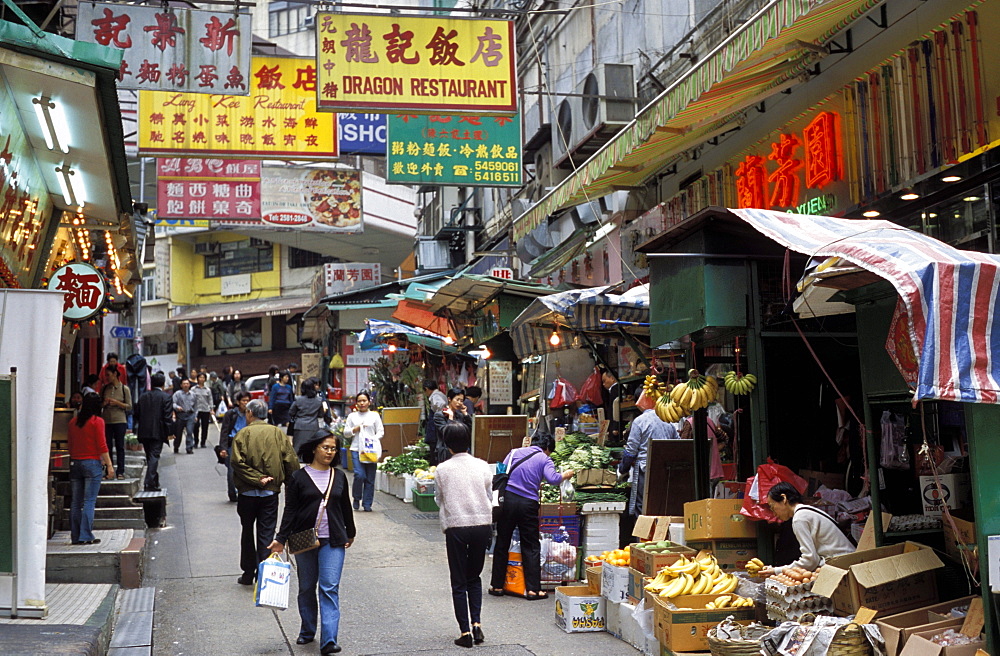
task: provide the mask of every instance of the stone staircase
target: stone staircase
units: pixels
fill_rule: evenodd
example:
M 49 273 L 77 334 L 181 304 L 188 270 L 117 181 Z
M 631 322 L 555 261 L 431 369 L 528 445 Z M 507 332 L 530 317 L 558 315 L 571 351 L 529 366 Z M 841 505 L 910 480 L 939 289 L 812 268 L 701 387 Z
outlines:
M 102 530 L 125 529 L 146 529 L 142 504 L 133 504 L 132 497 L 141 490 L 145 466 L 145 458 L 142 452 L 127 452 L 126 457 L 126 478 L 117 480 L 102 480 L 96 504 L 93 528 Z M 56 481 L 56 493 L 65 497 L 65 503 L 61 518 L 61 528 L 68 531 L 70 524 L 70 484 L 68 480 Z

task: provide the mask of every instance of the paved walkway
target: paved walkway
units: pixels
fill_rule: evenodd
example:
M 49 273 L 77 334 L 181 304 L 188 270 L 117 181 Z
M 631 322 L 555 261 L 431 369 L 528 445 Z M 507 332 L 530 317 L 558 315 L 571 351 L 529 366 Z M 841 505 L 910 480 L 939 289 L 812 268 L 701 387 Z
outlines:
M 166 453 L 161 463 L 161 483 L 170 490 L 166 528 L 148 531 L 147 585 L 157 586 L 153 649 L 156 656 L 291 654 L 319 654 L 318 644 L 295 646 L 300 621 L 294 606 L 285 612 L 254 607 L 252 589 L 237 584 L 240 524 L 233 504 L 226 499 L 224 467 L 216 465 L 212 449 L 196 449 L 194 455 Z M 452 610 L 444 541 L 436 515 L 416 512 L 411 505 L 377 492 L 373 513 L 357 513 L 358 541 L 349 549 L 341 587 L 342 618 L 339 639 L 345 654 L 382 655 L 422 654 L 426 655 L 462 653 L 451 641 L 459 634 Z M 566 634 L 554 625 L 554 600 L 531 602 L 509 597 L 485 597 L 483 619 L 486 643 L 472 651 L 500 656 L 559 655 L 633 656 L 639 652 L 606 633 Z M 218 431 L 213 427 L 210 442 L 215 443 Z

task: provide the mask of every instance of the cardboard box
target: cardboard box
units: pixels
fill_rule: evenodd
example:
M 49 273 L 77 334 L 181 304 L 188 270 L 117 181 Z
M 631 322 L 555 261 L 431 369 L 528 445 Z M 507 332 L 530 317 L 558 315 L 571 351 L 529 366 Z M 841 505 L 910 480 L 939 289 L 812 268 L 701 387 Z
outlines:
M 613 471 L 601 469 L 585 469 L 576 472 L 575 483 L 575 487 L 612 486 L 616 485 L 617 480 L 617 475 Z
M 659 541 L 670 540 L 669 535 L 669 528 L 671 523 L 684 523 L 684 517 L 658 516 L 651 516 L 641 515 L 636 520 L 632 534 L 639 542 L 650 541 Z
M 880 617 L 920 607 L 938 601 L 934 570 L 944 566 L 932 549 L 914 542 L 906 543 L 857 552 L 829 559 L 821 569 L 812 589 L 812 593 L 832 598 L 835 611 L 843 615 L 855 614 L 862 605 L 878 612 Z
M 586 578 L 590 592 L 595 595 L 601 595 L 601 574 L 602 570 L 601 566 L 595 566 L 586 568 Z
M 808 485 L 807 494 L 812 495 L 820 486 L 825 486 L 830 489 L 844 489 L 845 475 L 809 470 L 799 470 L 798 474 L 807 481 Z
M 742 499 L 705 499 L 700 501 L 684 503 L 685 523 L 685 541 L 690 542 L 699 540 L 736 538 L 756 538 L 756 523 L 740 513 Z
M 885 640 L 887 656 L 896 656 L 902 649 L 909 637 L 915 633 L 940 628 L 948 628 L 955 619 L 944 619 L 954 606 L 966 605 L 975 597 L 969 596 L 962 598 L 880 618 L 875 623 L 879 628 Z
M 602 572 L 601 594 L 606 600 L 617 603 L 626 600 L 628 591 L 629 567 L 624 566 L 620 567 L 604 563 L 601 568 Z
M 952 515 L 957 533 L 948 521 L 943 521 L 945 549 L 946 553 L 957 561 L 961 563 L 963 551 L 969 559 L 970 563 L 974 564 L 974 569 L 978 568 L 978 547 L 975 528 L 975 523 Z
M 631 603 L 638 604 L 643 597 L 644 586 L 650 578 L 645 576 L 642 572 L 631 567 L 629 569 L 629 576 L 627 592 L 627 600 Z
M 606 624 L 606 601 L 601 595 L 594 595 L 590 593 L 587 586 L 560 586 L 555 589 L 556 602 L 555 607 L 555 624 L 567 633 L 604 631 Z
M 630 563 L 633 568 L 644 575 L 651 577 L 656 575 L 663 567 L 673 564 L 683 555 L 689 558 L 693 557 L 698 552 L 688 547 L 678 546 L 670 547 L 664 550 L 652 550 L 632 544 L 630 551 Z
M 978 650 L 985 649 L 985 643 L 981 640 L 968 645 L 945 647 L 930 641 L 934 635 L 949 628 L 953 628 L 957 631 L 961 629 L 963 620 L 954 620 L 942 628 L 938 628 L 915 633 L 908 639 L 899 656 L 974 656 Z
M 967 474 L 947 474 L 939 476 L 942 488 L 938 489 L 933 476 L 919 476 L 919 489 L 922 497 L 923 507 L 923 515 L 928 516 L 941 516 L 943 504 L 947 504 L 950 510 L 954 510 L 969 506 L 971 502 L 971 476 Z
M 657 596 L 654 617 L 657 635 L 661 645 L 674 652 L 708 651 L 707 632 L 713 627 L 731 615 L 737 623 L 747 625 L 754 619 L 755 608 L 742 608 L 706 609 L 705 606 L 716 599 L 719 595 L 689 595 L 673 598 L 672 602 L 678 609 L 685 608 L 690 610 L 674 610 L 668 607 L 667 601 Z
M 756 539 L 727 539 L 721 540 L 692 541 L 687 545 L 696 552 L 704 550 L 711 551 L 722 569 L 730 572 L 745 569 L 747 562 L 757 556 L 758 544 Z

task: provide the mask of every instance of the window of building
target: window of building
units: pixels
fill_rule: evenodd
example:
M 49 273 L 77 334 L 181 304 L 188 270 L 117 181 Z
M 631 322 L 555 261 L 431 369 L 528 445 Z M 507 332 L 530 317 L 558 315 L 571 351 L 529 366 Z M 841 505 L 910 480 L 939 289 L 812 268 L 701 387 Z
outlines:
M 217 323 L 214 327 L 214 347 L 218 350 L 248 348 L 262 346 L 262 318 L 255 318 L 237 321 Z
M 147 276 L 143 278 L 142 283 L 139 289 L 139 302 L 150 301 L 157 299 L 155 280 L 155 276 Z
M 269 9 L 269 37 L 275 37 L 306 30 L 311 27 L 308 21 L 310 14 L 308 5 L 302 5 L 292 2 L 272 2 Z
M 336 257 L 324 255 L 310 251 L 293 247 L 289 247 L 289 269 L 299 268 L 316 267 L 328 262 L 336 262 L 340 260 Z
M 247 239 L 240 241 L 223 243 L 219 245 L 219 252 L 205 256 L 205 277 L 210 278 L 240 274 L 264 272 L 273 270 L 273 246 L 268 242 Z

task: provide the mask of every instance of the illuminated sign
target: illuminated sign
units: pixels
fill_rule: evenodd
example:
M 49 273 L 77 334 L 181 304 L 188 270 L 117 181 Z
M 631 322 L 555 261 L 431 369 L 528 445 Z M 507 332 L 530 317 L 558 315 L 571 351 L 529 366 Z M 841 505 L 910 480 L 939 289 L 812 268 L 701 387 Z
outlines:
M 254 57 L 249 76 L 250 96 L 237 96 L 145 91 L 139 91 L 139 154 L 145 156 L 232 157 L 254 159 L 288 157 L 298 160 L 332 159 L 338 156 L 336 116 L 316 111 L 316 72 L 313 60 L 294 58 Z
M 440 16 L 422 17 L 407 15 L 358 15 L 320 12 L 317 16 L 317 60 L 319 109 L 331 111 L 404 111 L 414 113 L 460 113 L 513 114 L 517 109 L 513 22 L 504 20 L 460 19 Z
M 95 267 L 87 263 L 77 262 L 62 266 L 51 275 L 47 289 L 65 292 L 63 315 L 64 320 L 77 322 L 91 318 L 99 312 L 108 296 L 108 287 L 103 274 Z
M 823 205 L 823 211 L 834 205 L 835 201 L 811 199 L 803 203 L 802 188 L 821 190 L 831 183 L 840 180 L 843 172 L 839 117 L 837 113 L 825 111 L 817 114 L 803 130 L 800 138 L 797 134 L 781 133 L 770 145 L 770 151 L 768 155 L 747 154 L 735 169 L 738 205 L 742 208 L 785 209 L 799 207 L 801 203 L 811 210 Z

